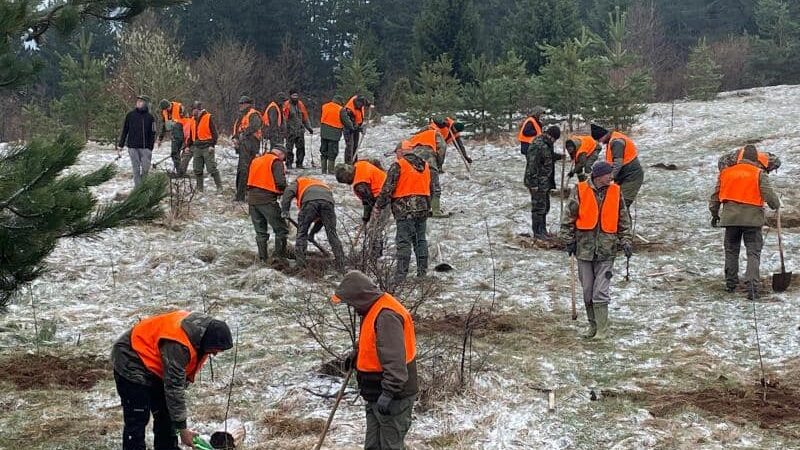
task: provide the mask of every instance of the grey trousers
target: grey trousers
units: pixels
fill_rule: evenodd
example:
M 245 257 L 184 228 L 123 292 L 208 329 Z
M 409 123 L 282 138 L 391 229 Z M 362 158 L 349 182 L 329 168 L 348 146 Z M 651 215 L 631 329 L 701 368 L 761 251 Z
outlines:
M 613 271 L 614 260 L 598 261 L 586 261 L 578 259 L 578 273 L 582 286 L 584 303 L 588 306 L 596 304 L 607 304 L 611 301 L 609 292 Z
M 404 439 L 412 423 L 412 415 L 415 396 L 411 396 L 406 398 L 393 400 L 390 405 L 390 415 L 384 415 L 377 411 L 374 402 L 368 402 L 366 406 L 366 416 L 367 428 L 364 449 L 369 450 L 401 450 L 405 448 Z
M 309 230 L 315 222 L 320 221 L 323 225 L 337 265 L 337 269 L 344 270 L 345 258 L 343 248 L 336 229 L 336 221 L 335 208 L 333 203 L 325 200 L 312 200 L 303 203 L 298 214 L 298 226 L 297 235 L 295 241 L 295 253 L 297 265 L 303 268 L 306 264 L 306 256 L 307 244 L 309 236 Z
M 739 279 L 738 275 L 739 269 L 739 257 L 742 240 L 745 244 L 747 259 L 747 265 L 745 275 L 745 280 L 749 282 L 753 280 L 757 282 L 760 280 L 760 257 L 763 244 L 763 238 L 761 227 L 747 227 L 731 226 L 725 228 L 724 240 L 725 260 L 725 271 L 726 286 L 730 288 L 734 288 L 738 285 Z
M 151 167 L 152 151 L 151 149 L 143 148 L 128 148 L 128 152 L 131 160 L 134 184 L 135 187 L 139 186 L 143 177 L 147 175 Z

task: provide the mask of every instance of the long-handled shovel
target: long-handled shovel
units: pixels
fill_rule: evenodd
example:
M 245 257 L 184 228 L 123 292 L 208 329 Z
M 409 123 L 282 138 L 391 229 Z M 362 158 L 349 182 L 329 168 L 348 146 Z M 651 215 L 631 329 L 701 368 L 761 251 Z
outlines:
M 571 273 L 570 277 L 571 287 L 571 316 L 572 320 L 577 320 L 576 297 L 576 277 L 575 262 L 575 258 L 570 256 L 570 267 Z
M 314 449 L 316 450 L 320 450 L 323 444 L 338 407 L 343 396 L 352 374 L 354 369 L 352 366 L 348 371 L 344 380 L 337 394 L 333 408 L 330 413 L 326 423 L 321 433 L 318 441 Z
M 776 292 L 784 292 L 790 285 L 792 276 L 792 272 L 786 272 L 785 268 L 783 244 L 782 245 L 781 210 L 779 206 L 777 213 L 777 228 L 778 242 L 781 265 L 781 273 L 774 273 L 772 279 L 772 289 Z

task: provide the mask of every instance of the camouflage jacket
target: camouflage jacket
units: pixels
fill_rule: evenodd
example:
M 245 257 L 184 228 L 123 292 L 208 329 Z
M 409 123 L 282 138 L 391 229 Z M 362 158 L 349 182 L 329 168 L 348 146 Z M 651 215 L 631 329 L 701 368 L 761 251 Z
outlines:
M 555 161 L 561 159 L 562 155 L 558 155 L 554 153 L 554 140 L 549 134 L 542 134 L 534 139 L 529 148 L 526 155 L 526 167 L 524 177 L 524 183 L 527 188 L 542 191 L 548 191 L 556 188 L 555 179 Z
M 185 393 L 187 382 L 185 367 L 190 360 L 189 349 L 177 342 L 163 339 L 159 344 L 164 371 L 163 382 L 168 412 L 175 428 L 180 429 L 186 428 L 187 411 Z M 114 342 L 111 355 L 111 359 L 114 370 L 118 375 L 133 383 L 148 386 L 160 381 L 156 375 L 147 369 L 141 359 L 131 345 L 131 329 Z M 199 313 L 192 313 L 182 321 L 181 325 L 195 349 L 199 349 L 201 341 L 210 322 L 212 317 Z
M 718 159 L 718 169 L 721 171 L 726 168 L 734 165 L 738 163 L 739 149 L 725 153 Z M 766 170 L 767 172 L 771 172 L 780 168 L 782 163 L 779 157 L 772 153 L 767 152 L 768 158 L 768 166 L 764 167 L 760 164 L 758 164 L 759 167 Z
M 598 261 L 613 260 L 616 256 L 619 246 L 625 243 L 630 243 L 632 238 L 631 233 L 630 219 L 623 199 L 620 200 L 617 234 L 611 234 L 603 232 L 598 221 L 598 225 L 592 230 L 577 230 L 576 225 L 579 208 L 579 202 L 576 188 L 567 202 L 559 234 L 559 238 L 566 243 L 576 242 L 577 246 L 576 258 L 585 261 Z M 608 188 L 597 189 L 596 189 L 590 180 L 589 183 L 594 191 L 599 206 L 603 203 Z
M 443 169 L 446 157 L 447 145 L 443 137 L 437 133 L 436 138 L 436 145 L 437 147 L 436 151 L 425 145 L 418 145 L 411 151 L 415 154 L 419 156 L 429 164 L 432 170 L 435 170 L 440 173 L 444 173 Z M 424 129 L 420 131 L 425 131 L 428 129 Z
M 396 220 L 427 217 L 429 216 L 431 207 L 430 196 L 411 196 L 394 199 L 392 196 L 397 186 L 400 175 L 400 168 L 398 163 L 394 161 L 387 172 L 387 176 L 376 202 L 376 207 L 383 210 L 387 205 L 391 203 L 392 212 Z M 415 153 L 408 153 L 403 156 L 417 171 L 423 171 L 426 163 L 427 162 Z M 431 193 L 433 190 L 433 177 L 431 183 Z

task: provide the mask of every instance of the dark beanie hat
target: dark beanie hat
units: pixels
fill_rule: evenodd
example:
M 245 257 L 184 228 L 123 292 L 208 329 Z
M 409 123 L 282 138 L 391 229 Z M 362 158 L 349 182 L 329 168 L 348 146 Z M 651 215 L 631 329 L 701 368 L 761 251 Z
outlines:
M 233 341 L 230 329 L 224 321 L 212 319 L 209 324 L 201 340 L 200 349 L 203 353 L 207 353 L 211 351 L 222 351 L 227 350 L 233 347 Z
M 455 122 L 453 126 L 456 132 L 462 132 L 465 128 L 465 127 L 464 123 L 460 122 Z
M 544 132 L 547 134 L 551 136 L 554 140 L 558 140 L 559 139 L 561 135 L 561 131 L 559 127 L 557 126 L 551 126 Z
M 758 161 L 758 154 L 757 150 L 755 146 L 751 144 L 744 146 L 742 154 L 742 160 L 748 160 L 754 162 Z
M 598 140 L 602 138 L 610 132 L 606 129 L 596 124 L 592 124 L 590 125 L 591 129 L 591 136 L 596 140 Z
M 594 178 L 602 176 L 609 174 L 613 172 L 613 166 L 605 161 L 598 161 L 593 165 L 591 174 L 593 179 Z

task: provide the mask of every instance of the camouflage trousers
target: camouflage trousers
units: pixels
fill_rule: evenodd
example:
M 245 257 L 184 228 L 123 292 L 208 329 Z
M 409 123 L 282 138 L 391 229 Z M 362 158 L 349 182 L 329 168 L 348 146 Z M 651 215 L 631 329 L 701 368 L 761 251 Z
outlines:
M 730 226 L 725 228 L 724 240 L 725 258 L 725 274 L 726 286 L 731 289 L 736 288 L 739 282 L 739 259 L 741 244 L 743 240 L 746 249 L 747 259 L 747 265 L 744 279 L 748 282 L 754 280 L 758 282 L 760 279 L 760 257 L 763 244 L 763 235 L 760 227 L 748 227 Z
M 406 398 L 393 400 L 390 405 L 390 414 L 384 415 L 377 411 L 375 402 L 368 402 L 366 406 L 366 416 L 367 428 L 364 449 L 369 450 L 401 450 L 405 448 L 404 439 L 412 423 L 412 415 L 415 396 L 411 396 Z

